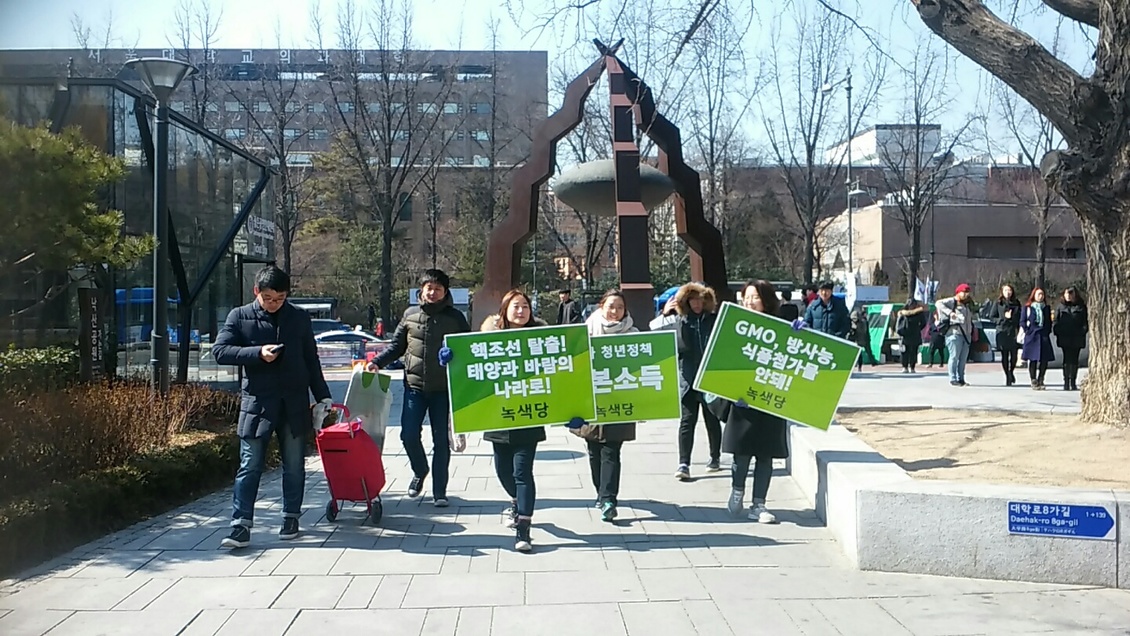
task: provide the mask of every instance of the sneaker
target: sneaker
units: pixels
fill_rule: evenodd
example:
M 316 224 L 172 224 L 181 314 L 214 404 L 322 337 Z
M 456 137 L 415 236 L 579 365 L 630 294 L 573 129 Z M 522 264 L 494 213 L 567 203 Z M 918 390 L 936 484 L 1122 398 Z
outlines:
M 280 529 L 279 536 L 280 540 L 291 540 L 297 538 L 299 535 L 299 523 L 297 518 L 292 517 L 288 517 L 284 519 L 282 528 Z
M 421 493 L 424 480 L 424 477 L 414 477 L 410 483 L 408 490 L 408 496 L 411 498 L 419 497 Z
M 607 522 L 613 521 L 617 515 L 617 510 L 616 505 L 611 502 L 605 502 L 601 507 L 601 520 Z
M 675 474 L 675 478 L 680 481 L 684 481 L 685 482 L 690 481 L 691 477 L 688 465 L 684 464 L 680 464 Z
M 445 497 L 439 497 L 434 499 L 434 506 L 438 508 L 445 508 L 449 506 L 449 500 Z
M 509 528 L 516 528 L 518 524 L 518 517 L 516 507 L 512 506 L 503 511 L 504 525 Z
M 735 489 L 732 489 L 730 497 L 727 506 L 728 510 L 732 516 L 737 517 L 743 511 L 744 491 Z
M 721 471 L 720 461 L 717 459 L 713 459 L 707 464 L 706 471 L 709 473 L 713 473 Z
M 778 522 L 774 514 L 768 511 L 764 504 L 759 503 L 753 506 L 748 516 L 748 519 L 766 524 L 774 524 Z
M 221 547 L 234 549 L 241 548 L 247 548 L 250 544 L 250 529 L 242 525 L 233 526 L 231 533 L 221 541 Z
M 523 520 L 516 524 L 516 529 L 515 550 L 520 552 L 527 553 L 532 551 L 532 542 L 530 534 L 530 520 Z

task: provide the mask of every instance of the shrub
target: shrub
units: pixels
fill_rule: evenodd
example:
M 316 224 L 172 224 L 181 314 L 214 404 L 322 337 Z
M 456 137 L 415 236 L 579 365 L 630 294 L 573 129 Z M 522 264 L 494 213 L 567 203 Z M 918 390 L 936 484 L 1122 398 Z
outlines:
M 41 487 L 0 507 L 0 575 L 10 574 L 110 532 L 116 531 L 148 517 L 163 513 L 229 483 L 239 464 L 238 442 L 234 436 L 222 434 L 208 434 L 205 439 L 190 445 L 160 449 L 134 457 L 122 465 L 90 472 L 66 482 Z M 277 449 L 272 445 L 267 461 L 270 467 L 277 465 Z
M 5 392 L 20 394 L 42 393 L 56 390 L 70 386 L 78 380 L 79 372 L 79 359 L 76 351 L 59 347 L 19 349 L 12 346 L 6 351 L 0 352 L 0 388 Z
M 173 386 L 167 401 L 155 401 L 147 385 L 131 382 L 119 382 L 100 385 L 84 385 L 54 392 L 0 398 L 0 483 L 4 484 L 1 502 L 46 485 L 72 479 L 88 472 L 117 466 L 138 454 L 169 445 L 173 435 L 193 428 L 230 429 L 238 409 L 237 397 L 229 393 L 198 386 Z

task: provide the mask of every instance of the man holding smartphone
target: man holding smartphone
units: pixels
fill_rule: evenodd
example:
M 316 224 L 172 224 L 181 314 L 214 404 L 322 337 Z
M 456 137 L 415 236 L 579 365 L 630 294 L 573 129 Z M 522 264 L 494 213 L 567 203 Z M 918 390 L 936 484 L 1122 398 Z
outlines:
M 305 480 L 305 454 L 307 437 L 313 427 L 310 409 L 310 393 L 322 405 L 332 405 L 331 395 L 322 372 L 310 319 L 307 313 L 286 301 L 290 286 L 289 274 L 273 266 L 267 266 L 256 275 L 254 302 L 231 310 L 212 348 L 213 356 L 218 364 L 245 367 L 237 432 L 240 439 L 240 465 L 235 478 L 231 534 L 221 542 L 223 547 L 242 548 L 250 545 L 250 530 L 253 524 L 254 508 L 271 434 L 277 434 L 283 470 L 283 522 L 279 538 L 287 541 L 298 536 Z

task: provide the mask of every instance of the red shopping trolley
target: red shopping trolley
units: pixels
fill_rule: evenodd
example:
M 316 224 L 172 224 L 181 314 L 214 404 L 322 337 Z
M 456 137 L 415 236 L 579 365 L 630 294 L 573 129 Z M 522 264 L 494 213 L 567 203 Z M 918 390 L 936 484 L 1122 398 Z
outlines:
M 325 510 L 327 520 L 334 523 L 339 511 L 339 502 L 365 502 L 368 519 L 375 524 L 380 521 L 383 511 L 380 494 L 386 483 L 386 479 L 380 447 L 366 431 L 360 418 L 349 422 L 349 411 L 343 404 L 334 404 L 333 408 L 343 413 L 340 422 L 321 429 L 316 436 L 317 446 L 330 492 L 330 499 Z

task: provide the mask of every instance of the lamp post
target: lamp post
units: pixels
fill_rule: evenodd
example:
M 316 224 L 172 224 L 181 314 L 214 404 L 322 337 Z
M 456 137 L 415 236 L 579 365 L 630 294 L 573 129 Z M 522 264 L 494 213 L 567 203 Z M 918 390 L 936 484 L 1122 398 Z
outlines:
M 183 80 L 196 71 L 193 66 L 179 60 L 160 58 L 139 58 L 128 61 L 125 66 L 136 71 L 142 82 L 157 101 L 153 164 L 154 188 L 154 212 L 153 231 L 157 244 L 153 258 L 153 309 L 150 364 L 153 390 L 161 396 L 168 395 L 169 384 L 168 308 L 169 218 L 166 200 L 166 187 L 168 163 L 168 106 L 169 100 Z
M 848 234 L 848 267 L 849 273 L 854 272 L 853 249 L 854 238 L 853 233 L 853 197 L 864 192 L 855 187 L 852 178 L 852 155 L 853 133 L 851 122 L 852 110 L 852 73 L 850 67 L 846 71 L 844 79 L 834 83 L 825 83 L 822 87 L 822 93 L 829 94 L 839 83 L 845 83 L 847 106 L 847 124 L 846 173 L 845 189 L 847 200 Z

